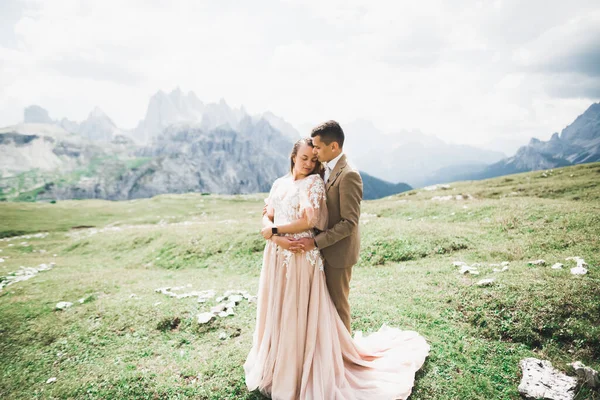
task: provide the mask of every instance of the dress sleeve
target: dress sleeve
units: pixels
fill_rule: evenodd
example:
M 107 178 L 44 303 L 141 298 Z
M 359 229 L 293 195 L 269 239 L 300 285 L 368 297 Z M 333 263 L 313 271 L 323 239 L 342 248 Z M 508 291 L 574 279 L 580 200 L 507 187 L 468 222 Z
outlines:
M 328 216 L 326 201 L 326 195 L 324 182 L 320 176 L 315 175 L 313 179 L 311 176 L 303 196 L 301 198 L 301 208 L 302 214 L 307 221 L 310 227 L 323 231 L 327 228 Z
M 279 183 L 279 179 L 276 179 L 272 186 L 268 197 L 264 199 L 265 204 L 267 208 L 266 213 L 270 218 L 274 218 L 274 200 L 277 187 Z

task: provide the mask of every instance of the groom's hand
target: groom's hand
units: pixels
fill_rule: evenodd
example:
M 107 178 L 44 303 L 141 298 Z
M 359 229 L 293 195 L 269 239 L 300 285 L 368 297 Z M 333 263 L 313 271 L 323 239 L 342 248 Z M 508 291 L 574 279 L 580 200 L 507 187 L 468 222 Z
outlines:
M 316 246 L 313 238 L 300 238 L 302 239 L 297 239 L 292 246 L 298 246 L 304 251 L 309 251 L 313 250 Z

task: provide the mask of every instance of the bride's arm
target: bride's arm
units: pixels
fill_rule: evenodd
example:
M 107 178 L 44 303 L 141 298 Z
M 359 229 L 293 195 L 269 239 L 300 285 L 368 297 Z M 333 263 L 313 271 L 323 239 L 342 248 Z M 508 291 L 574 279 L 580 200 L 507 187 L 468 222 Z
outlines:
M 267 210 L 267 207 L 265 207 L 265 208 L 262 219 L 262 224 L 263 228 L 267 227 L 271 227 L 275 225 L 273 223 L 274 221 L 274 216 L 273 214 L 269 214 Z
M 277 226 L 278 234 L 290 234 L 299 233 L 307 230 L 313 228 L 308 222 L 306 218 L 300 218 L 290 223 L 282 225 Z
M 272 228 L 277 226 L 277 234 L 290 234 L 299 233 L 307 230 L 313 228 L 308 222 L 306 218 L 301 218 L 287 224 L 281 225 L 276 226 L 271 220 L 268 220 L 266 214 L 263 218 L 263 228 L 261 231 L 261 233 L 265 239 L 272 239 Z

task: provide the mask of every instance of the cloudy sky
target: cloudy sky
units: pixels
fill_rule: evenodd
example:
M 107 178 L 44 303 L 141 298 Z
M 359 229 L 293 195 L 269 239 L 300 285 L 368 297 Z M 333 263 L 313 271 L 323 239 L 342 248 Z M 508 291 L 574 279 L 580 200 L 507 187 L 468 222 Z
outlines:
M 600 100 L 600 4 L 597 0 L 459 1 L 299 0 L 276 1 L 120 0 L 86 1 L 0 0 L 0 127 L 21 121 L 24 106 L 37 103 L 48 110 L 51 117 L 83 120 L 97 104 L 122 128 L 132 128 L 144 117 L 149 97 L 160 89 L 169 91 L 177 87 L 195 92 L 205 103 L 225 99 L 232 107 L 244 105 L 251 114 L 270 110 L 301 129 L 330 118 L 345 122 L 361 119 L 371 121 L 379 128 L 390 133 L 416 129 L 451 142 L 506 148 L 509 143 L 523 143 L 533 136 L 545 139 L 571 122 L 592 103 Z

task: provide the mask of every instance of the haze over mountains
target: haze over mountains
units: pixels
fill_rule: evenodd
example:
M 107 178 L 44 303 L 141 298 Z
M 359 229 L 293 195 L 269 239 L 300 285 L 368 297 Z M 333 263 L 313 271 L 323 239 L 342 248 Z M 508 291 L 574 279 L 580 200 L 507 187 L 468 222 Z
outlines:
M 445 180 L 446 182 L 469 179 L 483 179 L 517 173 L 537 170 L 548 169 L 571 165 L 600 161 L 600 103 L 594 103 L 581 115 L 576 118 L 574 122 L 563 129 L 561 133 L 555 132 L 549 141 L 542 141 L 533 137 L 528 144 L 519 148 L 515 155 L 501 160 L 491 165 L 479 168 L 448 175 Z
M 347 137 L 345 147 L 360 170 L 392 182 L 406 182 L 415 187 L 420 187 L 439 182 L 439 170 L 450 167 L 481 167 L 500 160 L 505 157 L 504 153 L 477 148 L 473 146 L 449 144 L 434 136 L 424 134 L 419 131 L 403 131 L 387 134 L 378 129 L 372 122 L 363 120 L 358 120 L 343 126 Z
M 159 90 L 150 100 L 145 118 L 131 131 L 122 130 L 99 108 L 94 109 L 85 120 L 80 123 L 66 119 L 53 120 L 41 106 L 28 106 L 24 113 L 24 123 L 0 129 L 0 198 L 43 199 L 98 198 L 117 200 L 145 197 L 165 193 L 205 192 L 228 194 L 262 192 L 268 191 L 273 181 L 289 170 L 289 153 L 293 143 L 301 135 L 283 119 L 269 112 L 258 115 L 249 115 L 243 107 L 238 109 L 229 107 L 225 101 L 204 104 L 192 91 L 185 95 L 177 89 L 168 94 Z M 407 184 L 392 184 L 365 174 L 365 199 L 380 197 L 411 189 Z
M 218 193 L 247 193 L 267 191 L 274 179 L 286 173 L 289 166 L 288 155 L 292 145 L 301 135 L 290 123 L 270 112 L 254 115 L 248 114 L 244 107 L 232 108 L 223 99 L 217 103 L 204 103 L 192 92 L 184 93 L 178 88 L 169 93 L 159 91 L 150 99 L 145 116 L 133 130 L 122 130 L 98 107 L 91 111 L 85 121 L 77 122 L 64 118 L 55 120 L 40 106 L 28 106 L 24 112 L 24 123 L 0 129 L 0 199 L 103 198 L 117 200 L 152 196 L 163 193 L 205 192 Z M 518 172 L 555 167 L 599 160 L 600 149 L 600 104 L 594 104 L 574 122 L 546 143 L 535 139 L 507 159 L 503 153 L 464 145 L 449 144 L 434 136 L 426 135 L 416 130 L 385 134 L 368 121 L 360 120 L 343 124 L 347 139 L 344 147 L 352 161 L 363 173 L 366 199 L 378 198 L 425 185 L 468 179 L 478 179 Z

